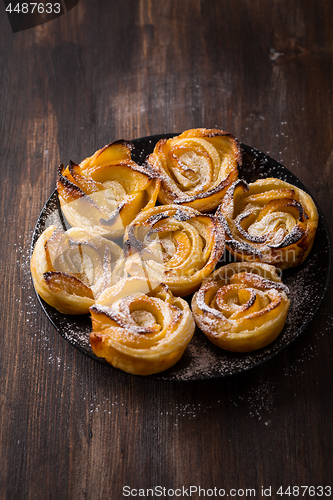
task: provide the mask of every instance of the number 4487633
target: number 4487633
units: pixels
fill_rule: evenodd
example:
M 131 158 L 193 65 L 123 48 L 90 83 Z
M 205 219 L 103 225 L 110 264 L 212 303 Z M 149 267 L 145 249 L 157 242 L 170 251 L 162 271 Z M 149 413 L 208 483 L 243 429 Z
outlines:
M 301 496 L 306 498 L 315 496 L 319 497 L 323 496 L 326 497 L 330 497 L 332 492 L 331 487 L 329 486 L 289 486 L 287 488 L 283 488 L 282 486 L 277 489 L 277 495 L 285 496 Z
M 12 3 L 8 3 L 10 4 L 6 8 L 6 12 L 13 13 L 23 13 L 21 14 L 30 13 L 37 13 L 41 14 L 45 13 L 48 14 L 53 13 L 57 14 L 61 12 L 61 7 L 60 3 L 53 3 L 55 4 L 49 3 L 21 3 L 23 4 L 18 3 L 12 8 Z

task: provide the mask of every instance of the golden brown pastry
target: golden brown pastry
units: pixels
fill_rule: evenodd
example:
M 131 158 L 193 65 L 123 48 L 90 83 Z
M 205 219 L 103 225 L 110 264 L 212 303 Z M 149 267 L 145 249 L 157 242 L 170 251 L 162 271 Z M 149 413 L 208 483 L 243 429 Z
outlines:
M 214 210 L 220 204 L 227 189 L 238 178 L 238 165 L 241 165 L 242 157 L 239 143 L 230 133 L 215 129 L 198 128 L 186 131 L 179 135 L 170 139 L 161 139 L 156 145 L 153 153 L 145 160 L 158 174 L 162 180 L 161 188 L 158 197 L 159 201 L 163 204 L 176 204 L 190 206 L 202 212 L 208 212 Z
M 226 233 L 226 248 L 240 261 L 260 261 L 274 265 L 282 269 L 299 265 L 303 262 L 311 250 L 318 223 L 318 213 L 312 198 L 302 190 L 284 181 L 273 178 L 259 179 L 252 184 L 248 184 L 243 180 L 237 180 L 228 190 L 222 203 L 215 214 L 224 226 Z
M 213 215 L 202 214 L 193 208 L 174 205 L 164 205 L 142 212 L 127 228 L 124 236 L 125 268 L 131 276 L 140 276 L 158 283 L 165 283 L 175 295 L 185 296 L 198 289 L 203 279 L 211 273 L 224 253 L 224 231 L 222 226 Z
M 275 266 L 259 263 L 247 263 L 243 262 L 229 264 L 217 270 L 206 280 L 202 284 L 199 290 L 194 295 L 192 301 L 192 311 L 197 324 L 211 342 L 225 350 L 239 352 L 250 352 L 266 346 L 278 337 L 285 324 L 290 302 L 287 296 L 288 290 L 278 277 Z
M 155 205 L 160 185 L 160 181 L 154 173 L 147 168 L 141 167 L 131 160 L 131 144 L 124 141 L 116 141 L 97 151 L 92 157 L 86 159 L 79 165 L 72 162 L 65 170 L 62 164 L 58 171 L 57 187 L 59 198 L 63 212 L 70 225 L 78 227 L 83 227 L 103 236 L 116 238 L 123 235 L 124 229 L 136 216 L 142 210 L 151 208 Z
M 112 287 L 105 290 L 90 309 L 92 318 L 93 330 L 90 336 L 91 347 L 97 356 L 105 358 L 108 363 L 129 373 L 140 375 L 146 375 L 158 373 L 171 367 L 180 359 L 194 332 L 195 326 L 191 311 L 186 301 L 173 295 L 165 284 L 159 285 L 153 289 L 150 282 L 137 277 L 133 277 L 121 281 Z
M 123 252 L 118 245 L 100 236 L 92 235 L 87 231 L 77 228 L 71 228 L 65 233 L 59 230 L 54 226 L 50 226 L 39 236 L 31 260 L 31 271 L 35 288 L 39 295 L 50 305 L 65 314 L 84 314 L 89 312 L 89 308 L 104 289 L 112 285 L 125 276 L 123 256 Z

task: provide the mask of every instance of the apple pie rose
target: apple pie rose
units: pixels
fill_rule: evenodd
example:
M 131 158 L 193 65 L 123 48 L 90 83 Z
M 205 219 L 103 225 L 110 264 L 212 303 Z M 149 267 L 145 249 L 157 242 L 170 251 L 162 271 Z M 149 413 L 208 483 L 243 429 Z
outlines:
M 58 170 L 57 188 L 61 207 L 68 222 L 73 226 L 86 228 L 100 235 L 117 238 L 123 235 L 124 229 L 136 216 L 140 211 L 154 207 L 160 186 L 160 181 L 154 172 L 136 164 L 131 158 L 132 143 L 124 141 L 117 141 L 106 146 L 79 164 L 72 162 L 66 169 L 61 164 Z
M 215 129 L 198 128 L 186 131 L 179 135 L 170 139 L 161 139 L 156 145 L 154 151 L 146 160 L 147 164 L 159 175 L 162 180 L 161 188 L 157 199 L 163 204 L 176 204 L 189 206 L 203 212 L 209 212 L 215 209 L 221 202 L 227 189 L 238 177 L 238 165 L 241 165 L 242 157 L 239 143 L 230 133 Z
M 151 284 L 144 279 L 136 277 L 132 277 L 121 281 L 117 284 L 103 292 L 94 305 L 90 308 L 93 330 L 90 336 L 91 347 L 96 355 L 104 358 L 108 363 L 129 373 L 140 375 L 146 375 L 158 373 L 171 367 L 181 358 L 194 333 L 195 325 L 191 311 L 186 301 L 173 295 L 166 285 L 161 284 L 152 289 Z
M 312 198 L 302 190 L 288 183 L 276 178 L 265 178 L 250 184 L 243 180 L 237 180 L 228 190 L 222 203 L 216 211 L 216 215 L 225 228 L 226 236 L 226 248 L 240 261 L 259 261 L 274 265 L 282 269 L 297 266 L 305 260 L 312 247 L 318 223 L 318 213 Z
M 152 282 L 165 283 L 175 295 L 186 296 L 198 289 L 203 279 L 211 273 L 224 253 L 224 230 L 217 218 L 212 215 L 203 214 L 190 207 L 173 205 L 163 205 L 143 212 L 127 227 L 124 238 L 125 267 L 130 275 L 144 277 Z
M 249 352 L 262 348 L 275 340 L 282 330 L 286 320 L 290 302 L 287 296 L 288 289 L 277 275 L 276 268 L 267 264 L 242 262 L 229 264 L 218 269 L 206 280 L 202 284 L 200 288 L 194 295 L 192 301 L 192 311 L 197 324 L 211 342 L 225 350 L 237 352 Z
M 65 232 L 59 230 L 54 226 L 49 226 L 40 236 L 35 246 L 31 260 L 31 271 L 35 288 L 39 295 L 50 305 L 63 314 L 86 314 L 104 289 L 112 285 L 125 276 L 123 253 L 122 249 L 113 242 L 102 237 L 94 235 L 80 228 L 72 228 Z

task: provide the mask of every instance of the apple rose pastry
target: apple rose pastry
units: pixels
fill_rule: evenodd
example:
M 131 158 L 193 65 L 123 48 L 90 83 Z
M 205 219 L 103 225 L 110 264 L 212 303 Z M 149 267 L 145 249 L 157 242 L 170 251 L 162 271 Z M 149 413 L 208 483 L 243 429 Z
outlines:
M 211 273 L 224 252 L 224 230 L 217 218 L 212 215 L 202 214 L 193 208 L 174 205 L 164 205 L 143 212 L 127 227 L 124 238 L 125 266 L 129 274 L 135 276 L 140 276 L 154 282 L 167 284 L 174 294 L 180 296 L 186 296 L 198 289 L 203 279 Z
M 71 228 L 65 233 L 59 230 L 54 226 L 50 226 L 39 236 L 31 260 L 31 271 L 35 288 L 38 293 L 48 304 L 65 314 L 85 314 L 89 312 L 89 308 L 104 289 L 112 285 L 125 276 L 123 254 L 122 249 L 113 242 L 99 236 L 93 235 L 80 228 Z
M 275 340 L 282 330 L 286 320 L 290 302 L 287 296 L 288 289 L 281 281 L 277 274 L 274 266 L 260 263 L 247 263 L 243 262 L 229 264 L 220 268 L 212 274 L 210 278 L 204 281 L 199 290 L 194 295 L 192 301 L 192 311 L 197 324 L 211 342 L 225 350 L 237 352 L 249 352 L 262 348 Z
M 153 289 L 151 283 L 138 277 L 131 277 L 105 290 L 98 298 L 95 304 L 90 308 L 93 328 L 90 338 L 91 347 L 97 356 L 105 358 L 108 363 L 127 372 L 138 375 L 149 375 L 163 371 L 171 367 L 180 359 L 192 337 L 195 329 L 195 325 L 191 311 L 186 301 L 173 295 L 166 285 L 161 284 Z
M 239 143 L 230 133 L 215 129 L 198 128 L 186 131 L 171 139 L 161 139 L 156 145 L 154 151 L 146 160 L 147 164 L 153 168 L 162 179 L 161 188 L 157 199 L 163 204 L 176 204 L 190 206 L 202 212 L 214 211 L 221 202 L 227 189 L 238 178 L 238 166 L 243 162 Z
M 92 157 L 86 159 L 79 165 L 72 162 L 66 169 L 61 164 L 58 170 L 57 187 L 59 198 L 65 217 L 72 226 L 83 227 L 93 231 L 98 234 L 108 237 L 119 237 L 123 235 L 124 229 L 135 217 L 142 210 L 154 207 L 160 185 L 160 181 L 154 172 L 138 165 L 131 158 L 131 144 L 124 141 L 116 141 L 97 151 Z
M 282 269 L 297 266 L 303 262 L 311 250 L 318 223 L 318 213 L 312 198 L 302 190 L 284 181 L 274 178 L 259 179 L 252 184 L 248 184 L 243 180 L 237 180 L 228 190 L 222 203 L 215 214 L 224 226 L 226 234 L 226 247 L 238 260 L 253 261 L 260 261 L 274 265 Z

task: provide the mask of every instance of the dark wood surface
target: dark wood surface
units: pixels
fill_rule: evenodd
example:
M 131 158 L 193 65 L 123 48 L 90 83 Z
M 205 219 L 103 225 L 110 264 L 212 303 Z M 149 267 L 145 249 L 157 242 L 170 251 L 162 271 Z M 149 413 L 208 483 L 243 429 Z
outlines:
M 57 334 L 42 312 L 32 287 L 29 269 L 29 247 L 34 225 L 44 203 L 54 189 L 57 164 L 72 159 L 79 162 L 109 141 L 184 130 L 195 127 L 218 127 L 232 132 L 243 142 L 266 152 L 292 170 L 311 191 L 332 230 L 333 144 L 333 4 L 331 0 L 127 0 L 119 1 L 83 0 L 66 15 L 36 28 L 13 34 L 2 4 L 0 20 L 0 85 L 1 175 L 0 200 L 2 221 L 0 242 L 2 299 L 0 349 L 0 499 L 122 499 L 125 484 L 133 488 L 178 488 L 196 485 L 205 488 L 255 488 L 259 499 L 262 485 L 275 491 L 282 485 L 332 485 L 333 419 L 332 385 L 333 331 L 332 294 L 330 289 L 315 319 L 295 342 L 273 359 L 247 373 L 219 380 L 181 383 L 154 381 L 108 369 L 80 353 Z

